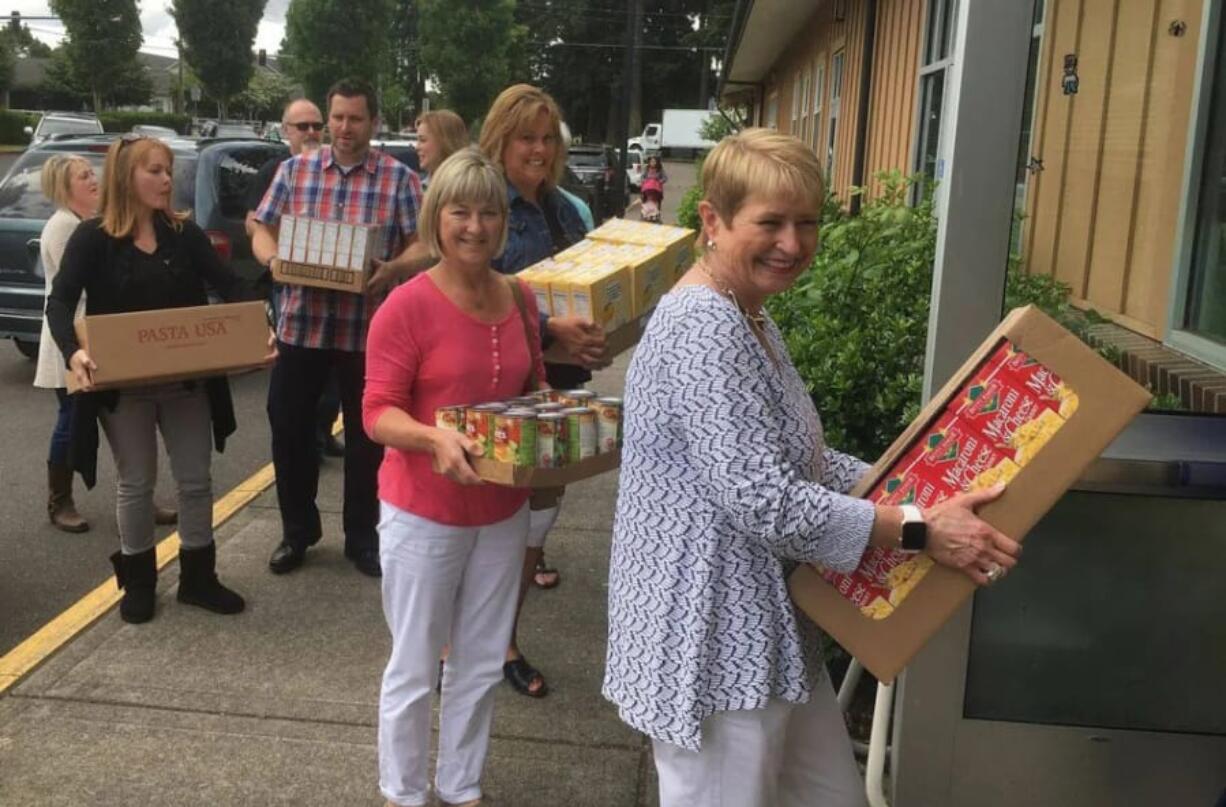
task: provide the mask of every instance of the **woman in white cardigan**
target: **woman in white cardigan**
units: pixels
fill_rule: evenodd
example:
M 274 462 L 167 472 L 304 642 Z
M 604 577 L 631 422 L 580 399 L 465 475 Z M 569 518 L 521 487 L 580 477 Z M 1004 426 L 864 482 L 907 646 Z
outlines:
M 67 242 L 80 222 L 95 215 L 99 197 L 99 183 L 91 163 L 79 155 L 53 155 L 44 164 L 41 174 L 42 192 L 57 207 L 40 234 L 40 250 L 46 289 L 49 293 Z M 48 513 L 51 523 L 61 530 L 74 533 L 87 531 L 90 525 L 77 513 L 72 494 L 73 470 L 68 456 L 73 400 L 65 391 L 65 369 L 60 351 L 51 337 L 44 317 L 34 386 L 55 390 L 59 403 L 58 416 L 52 433 L 48 463 Z M 83 317 L 85 302 L 82 298 L 76 313 L 78 319 Z

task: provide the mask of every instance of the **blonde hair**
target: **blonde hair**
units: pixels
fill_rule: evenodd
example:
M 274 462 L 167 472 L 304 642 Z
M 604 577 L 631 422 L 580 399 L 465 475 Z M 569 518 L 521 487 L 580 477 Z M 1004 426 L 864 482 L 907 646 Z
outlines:
M 71 184 L 78 168 L 92 169 L 91 163 L 82 156 L 73 154 L 56 154 L 48 158 L 42 167 L 40 181 L 42 193 L 56 208 L 68 208 L 71 200 Z
M 443 209 L 449 204 L 492 205 L 502 218 L 501 234 L 495 255 L 500 255 L 505 247 L 507 239 L 508 202 L 506 180 L 497 166 L 476 148 L 469 147 L 461 150 L 446 159 L 433 174 L 423 201 L 418 221 L 420 239 L 428 248 L 433 257 L 443 258 L 443 250 L 439 235 L 440 225 L 439 220 Z
M 415 122 L 415 126 L 419 129 L 424 125 L 428 128 L 431 135 L 438 142 L 440 153 L 440 163 L 453 154 L 470 145 L 467 127 L 459 115 L 449 110 L 433 110 L 420 115 Z
M 104 167 L 104 179 L 99 208 L 103 231 L 115 238 L 124 238 L 132 235 L 136 225 L 139 204 L 134 186 L 134 175 L 137 167 L 146 164 L 153 153 L 158 151 L 166 159 L 168 168 L 173 168 L 173 155 L 166 143 L 154 138 L 140 137 L 135 139 L 119 138 L 108 149 Z M 183 221 L 188 218 L 189 212 L 167 211 L 158 211 L 175 230 L 181 229 Z
M 546 185 L 552 190 L 561 180 L 567 160 L 566 147 L 562 139 L 561 126 L 561 112 L 556 102 L 549 94 L 538 88 L 527 84 L 518 84 L 507 88 L 495 99 L 484 121 L 479 142 L 481 151 L 496 165 L 505 172 L 502 160 L 503 153 L 509 141 L 530 126 L 542 112 L 547 113 L 551 133 L 557 145 Z
M 702 184 L 705 198 L 725 222 L 729 222 L 752 194 L 771 199 L 782 197 L 802 201 L 818 212 L 825 195 L 825 183 L 819 159 L 811 149 L 794 137 L 764 128 L 750 128 L 724 138 L 708 155 L 702 168 Z

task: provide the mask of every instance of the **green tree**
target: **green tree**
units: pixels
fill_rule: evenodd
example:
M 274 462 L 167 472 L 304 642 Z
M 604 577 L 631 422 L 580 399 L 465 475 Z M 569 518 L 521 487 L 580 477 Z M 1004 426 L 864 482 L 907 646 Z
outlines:
M 419 0 L 420 52 L 423 69 L 438 85 L 447 105 L 469 123 L 483 116 L 496 95 L 507 85 L 510 75 L 512 47 L 524 35 L 516 29 L 514 0 Z
M 178 28 L 186 62 L 190 64 L 208 94 L 218 101 L 222 119 L 227 118 L 229 100 L 248 87 L 254 72 L 252 49 L 259 22 L 263 15 L 266 0 L 172 0 L 171 12 Z
M 39 92 L 47 98 L 50 106 L 67 109 L 79 109 L 94 98 L 92 85 L 81 78 L 74 69 L 63 46 L 52 52 Z M 114 80 L 100 90 L 98 104 L 123 105 L 139 105 L 148 103 L 153 93 L 152 81 L 144 65 L 134 59 L 125 65 L 123 71 L 116 74 Z
M 11 18 L 3 30 L 3 34 L 12 44 L 14 53 L 19 57 L 34 58 L 50 58 L 52 51 L 52 47 L 34 37 L 28 27 L 20 22 L 20 18 Z
M 51 10 L 62 19 L 67 35 L 62 45 L 74 82 L 88 89 L 95 112 L 101 111 L 104 97 L 115 93 L 110 89 L 122 84 L 135 88 L 134 76 L 145 74 L 136 56 L 143 39 L 136 0 L 50 0 Z M 146 75 L 145 86 L 149 83 Z
M 232 107 L 244 110 L 247 118 L 270 120 L 279 119 L 283 108 L 293 96 L 295 88 L 290 80 L 278 73 L 268 70 L 260 70 L 255 73 L 245 90 L 232 99 Z
M 16 58 L 12 41 L 5 37 L 0 37 L 0 92 L 4 92 L 11 88 L 14 79 Z
M 345 77 L 360 77 L 381 87 L 388 68 L 389 31 L 393 12 L 393 0 L 291 0 L 286 17 L 286 33 L 280 51 L 289 75 L 302 85 L 308 97 L 323 105 L 327 89 L 336 81 Z
M 390 37 L 389 62 L 386 81 L 382 84 L 384 116 L 389 123 L 398 126 L 413 119 L 422 110 L 425 93 L 425 78 L 421 69 L 419 46 L 419 0 L 394 0 Z

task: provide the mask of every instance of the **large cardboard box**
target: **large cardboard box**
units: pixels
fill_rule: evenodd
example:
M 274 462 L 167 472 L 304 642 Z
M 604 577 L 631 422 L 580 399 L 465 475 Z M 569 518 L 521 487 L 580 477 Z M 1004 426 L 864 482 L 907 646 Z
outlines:
M 616 330 L 632 320 L 632 279 L 630 269 L 620 261 L 604 262 L 590 262 L 576 266 L 574 270 L 562 276 L 559 282 L 567 289 L 570 299 L 570 310 L 572 314 L 583 317 L 601 326 L 606 333 Z
M 1152 397 L 1145 390 L 1032 305 L 1010 313 L 871 469 L 851 494 L 885 504 L 933 505 L 958 492 L 1007 483 L 1005 494 L 979 511 L 981 518 L 1019 542 Z M 961 572 L 935 564 L 927 555 L 869 548 L 855 573 L 846 576 L 813 566 L 800 566 L 788 580 L 795 603 L 883 682 L 891 682 L 936 631 L 971 597 L 977 586 Z
M 683 275 L 695 259 L 697 234 L 694 230 L 666 225 L 632 221 L 625 219 L 611 219 L 587 234 L 589 239 L 619 243 L 653 246 L 664 250 L 666 271 L 672 274 L 670 286 Z
M 280 283 L 310 286 L 354 293 L 364 293 L 372 260 L 381 254 L 383 234 L 380 226 L 320 220 L 286 214 L 281 220 L 278 238 L 278 258 L 272 265 L 273 279 Z
M 616 469 L 620 463 L 620 450 L 601 454 L 573 463 L 555 468 L 520 467 L 483 457 L 470 460 L 479 477 L 487 481 L 505 486 L 529 488 L 557 487 L 572 483 Z
M 269 329 L 264 302 L 249 302 L 157 310 L 85 317 L 76 323 L 78 341 L 98 366 L 93 375 L 95 388 L 100 390 L 218 375 L 265 366 L 268 351 Z M 80 391 L 72 372 L 66 374 L 69 393 Z

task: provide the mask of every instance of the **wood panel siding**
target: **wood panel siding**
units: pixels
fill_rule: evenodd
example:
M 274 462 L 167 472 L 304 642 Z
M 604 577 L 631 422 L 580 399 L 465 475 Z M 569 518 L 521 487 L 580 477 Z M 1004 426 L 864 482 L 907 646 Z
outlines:
M 1049 3 L 1042 51 L 1031 155 L 1043 162 L 1043 170 L 1029 178 L 1022 252 L 1028 271 L 1053 275 L 1071 286 L 1076 303 L 1113 315 L 1133 329 L 1154 337 L 1164 334 L 1167 305 L 1201 21 L 1201 0 L 1057 0 Z M 1070 53 L 1076 56 L 1079 92 L 1065 96 L 1062 87 L 1064 59 Z M 1176 19 L 1188 26 L 1183 36 L 1172 36 L 1166 28 Z
M 911 172 L 918 79 L 919 48 L 922 42 L 925 4 L 922 0 L 879 0 L 875 52 L 873 56 L 873 84 L 870 101 L 866 170 L 866 180 L 871 190 L 874 185 L 871 177 L 882 171 L 898 170 L 906 174 Z

